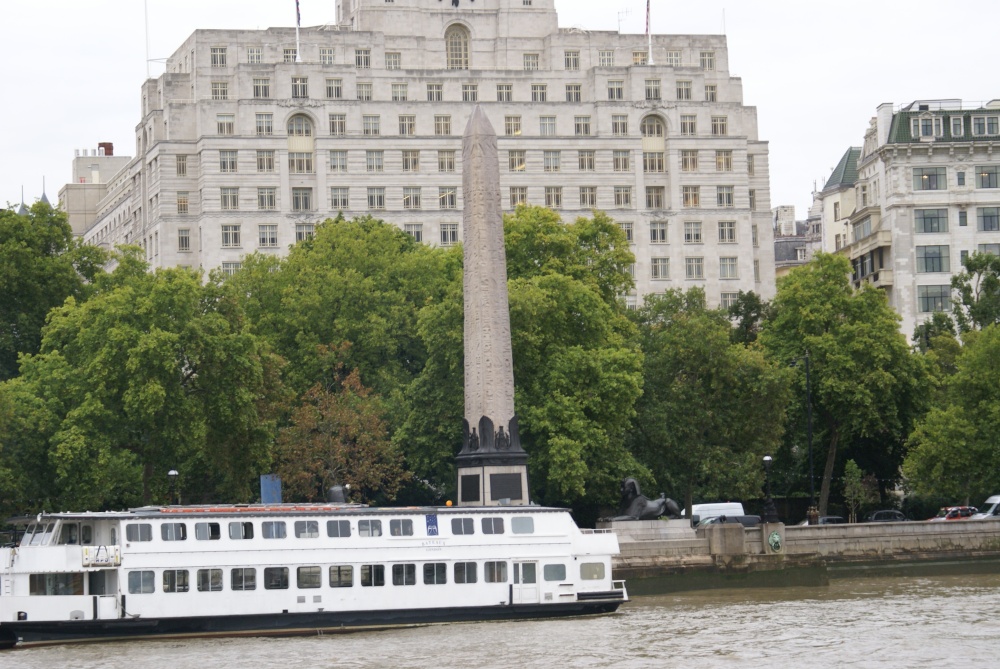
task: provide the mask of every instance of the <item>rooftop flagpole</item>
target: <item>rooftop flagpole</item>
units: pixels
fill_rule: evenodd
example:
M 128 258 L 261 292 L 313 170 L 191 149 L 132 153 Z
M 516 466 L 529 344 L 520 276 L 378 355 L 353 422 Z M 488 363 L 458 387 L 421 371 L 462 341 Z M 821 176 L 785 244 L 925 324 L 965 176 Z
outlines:
M 301 63 L 300 34 L 301 18 L 299 0 L 295 0 L 296 10 L 296 63 Z
M 651 0 L 647 0 L 646 30 L 646 32 L 648 43 L 648 56 L 647 60 L 649 65 L 654 65 L 651 34 L 650 13 L 650 4 Z

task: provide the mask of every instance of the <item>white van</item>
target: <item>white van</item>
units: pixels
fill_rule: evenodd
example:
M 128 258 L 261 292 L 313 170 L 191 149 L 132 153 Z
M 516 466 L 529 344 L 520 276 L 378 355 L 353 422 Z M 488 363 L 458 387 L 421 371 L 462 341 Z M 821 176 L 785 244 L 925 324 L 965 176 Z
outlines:
M 746 516 L 742 504 L 737 502 L 726 502 L 724 503 L 712 503 L 696 504 L 692 505 L 692 518 L 698 518 L 700 522 L 713 518 L 721 516 Z M 686 511 L 682 513 L 682 517 Z
M 984 504 L 980 508 L 980 512 L 975 514 L 970 517 L 970 520 L 987 519 L 1000 519 L 1000 495 L 995 495 L 988 498 Z

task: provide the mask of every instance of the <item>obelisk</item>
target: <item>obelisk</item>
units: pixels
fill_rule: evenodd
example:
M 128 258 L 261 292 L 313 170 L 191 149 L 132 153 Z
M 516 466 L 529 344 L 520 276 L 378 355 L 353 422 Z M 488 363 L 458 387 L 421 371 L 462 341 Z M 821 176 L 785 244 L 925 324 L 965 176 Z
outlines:
M 465 414 L 462 450 L 457 457 L 459 506 L 492 506 L 504 504 L 528 505 L 527 455 L 521 447 L 514 405 L 514 383 L 506 265 L 500 188 L 497 136 L 485 113 L 477 104 L 463 134 L 463 188 L 464 206 L 463 229 L 464 265 L 464 384 Z

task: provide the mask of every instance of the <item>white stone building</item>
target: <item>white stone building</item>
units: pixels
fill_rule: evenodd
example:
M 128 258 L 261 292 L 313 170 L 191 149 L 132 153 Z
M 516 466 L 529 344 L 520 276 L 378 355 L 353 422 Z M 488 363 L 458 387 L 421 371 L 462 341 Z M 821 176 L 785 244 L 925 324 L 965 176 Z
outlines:
M 198 30 L 167 60 L 166 73 L 142 87 L 142 118 L 136 129 L 136 158 L 116 178 L 85 238 L 107 244 L 130 243 L 143 246 L 152 265 L 235 269 L 248 252 L 283 253 L 327 217 L 370 214 L 399 226 L 426 243 L 448 245 L 461 241 L 461 134 L 476 103 L 482 106 L 498 133 L 505 207 L 524 202 L 558 209 L 566 221 L 603 209 L 625 228 L 635 247 L 637 294 L 703 285 L 711 305 L 729 303 L 740 289 L 773 297 L 774 281 L 767 143 L 758 140 L 756 110 L 743 104 L 741 80 L 730 75 L 726 39 L 722 36 L 653 36 L 650 60 L 646 36 L 559 28 L 552 0 L 337 0 L 338 25 L 304 28 L 297 46 L 295 29 Z
M 68 216 L 68 221 L 76 235 L 82 235 L 93 223 L 97 217 L 99 210 L 108 194 L 109 181 L 130 164 L 132 159 L 127 156 L 114 156 L 113 145 L 108 142 L 101 142 L 96 149 L 76 150 L 72 168 L 72 182 L 64 186 L 59 193 L 59 203 Z
M 956 100 L 916 101 L 897 109 L 890 102 L 880 106 L 867 131 L 858 162 L 854 198 L 857 206 L 849 214 L 849 243 L 838 251 L 851 259 L 854 283 L 869 282 L 885 290 L 891 305 L 902 315 L 902 331 L 908 335 L 936 311 L 951 311 L 951 276 L 961 271 L 962 258 L 974 252 L 1000 253 L 1000 155 L 993 150 L 1000 137 L 1000 100 L 971 104 Z

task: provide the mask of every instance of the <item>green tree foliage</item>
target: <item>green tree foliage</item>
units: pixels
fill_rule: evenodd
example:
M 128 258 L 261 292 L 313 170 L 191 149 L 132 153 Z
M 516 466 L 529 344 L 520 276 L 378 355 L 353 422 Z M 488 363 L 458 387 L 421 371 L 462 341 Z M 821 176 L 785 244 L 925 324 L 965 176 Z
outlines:
M 52 208 L 46 203 L 38 202 L 23 216 L 11 210 L 0 210 L 0 380 L 12 378 L 18 373 L 18 355 L 35 353 L 39 350 L 42 329 L 47 313 L 70 296 L 82 302 L 91 291 L 88 283 L 98 274 L 106 258 L 105 253 L 96 247 L 84 245 L 74 238 L 65 213 Z
M 1000 256 L 986 253 L 973 253 L 963 261 L 963 271 L 952 277 L 952 286 L 959 294 L 954 300 L 953 312 L 960 331 L 965 332 L 975 329 L 981 329 L 992 324 L 1000 324 Z
M 689 512 L 694 499 L 729 499 L 756 496 L 762 481 L 761 456 L 777 448 L 783 431 L 791 372 L 787 368 L 768 362 L 760 349 L 730 342 L 730 325 L 725 311 L 706 309 L 704 292 L 694 288 L 686 293 L 675 291 L 648 297 L 637 315 L 644 358 L 644 393 L 638 403 L 632 439 L 634 453 L 651 468 L 658 481 L 681 493 Z
M 773 317 L 766 322 L 759 338 L 767 353 L 786 365 L 798 360 L 808 351 L 811 359 L 813 414 L 819 436 L 825 439 L 826 455 L 819 500 L 820 515 L 826 514 L 839 448 L 858 443 L 863 451 L 854 456 L 871 470 L 864 457 L 881 458 L 880 478 L 891 478 L 898 469 L 903 451 L 899 447 L 925 408 L 929 379 L 923 359 L 912 354 L 898 326 L 899 319 L 880 290 L 867 286 L 855 291 L 848 280 L 850 265 L 844 257 L 819 253 L 812 261 L 779 280 Z M 804 377 L 795 391 L 796 396 L 805 398 Z M 866 454 L 863 450 L 882 449 L 883 454 Z
M 857 522 L 858 513 L 862 508 L 876 504 L 880 501 L 879 489 L 875 477 L 871 475 L 865 476 L 860 468 L 854 460 L 850 459 L 845 463 L 843 481 L 843 493 L 845 503 L 849 510 L 848 522 L 853 523 Z
M 995 493 L 1000 487 L 1000 386 L 1000 326 L 992 325 L 984 329 L 968 342 L 958 357 L 956 372 L 947 379 L 944 403 L 932 408 L 919 424 L 910 439 L 910 449 L 902 467 L 909 488 L 919 495 L 945 497 L 965 503 Z
M 739 291 L 735 303 L 729 307 L 728 313 L 733 325 L 731 333 L 731 339 L 734 343 L 751 344 L 756 341 L 763 323 L 768 316 L 770 306 L 768 302 L 763 300 L 758 294 L 752 291 L 747 292 Z
M 82 305 L 72 298 L 51 313 L 38 354 L 22 358 L 21 376 L 3 390 L 14 401 L 13 422 L 26 428 L 23 434 L 1 436 L 5 452 L 11 446 L 16 460 L 32 473 L 32 490 L 24 491 L 47 508 L 107 508 L 165 499 L 167 470 L 178 468 L 186 495 L 218 495 L 224 499 L 247 501 L 252 498 L 254 477 L 268 463 L 268 442 L 274 427 L 271 417 L 280 394 L 278 362 L 258 339 L 248 332 L 237 307 L 229 303 L 188 270 L 170 269 L 149 273 L 136 248 L 120 252 L 115 272 L 97 279 L 93 296 Z

